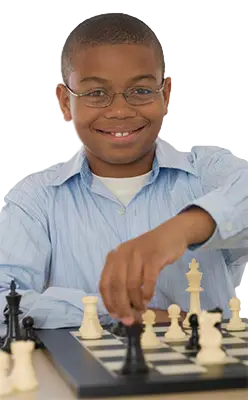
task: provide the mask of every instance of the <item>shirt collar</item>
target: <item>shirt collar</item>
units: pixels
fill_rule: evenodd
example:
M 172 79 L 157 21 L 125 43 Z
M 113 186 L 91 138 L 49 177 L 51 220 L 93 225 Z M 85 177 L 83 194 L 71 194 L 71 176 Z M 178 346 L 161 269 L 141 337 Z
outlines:
M 182 152 L 177 150 L 167 142 L 158 137 L 156 141 L 156 154 L 154 160 L 152 169 L 154 170 L 158 168 L 169 168 L 182 170 L 191 174 L 196 175 L 198 174 L 193 163 L 193 157 L 192 153 Z M 89 184 L 92 180 L 92 174 L 89 167 L 85 153 L 84 145 L 68 162 L 63 163 L 59 168 L 56 177 L 49 184 L 49 186 L 57 186 L 61 185 L 66 181 L 77 174 L 81 174 L 82 179 L 88 181 Z

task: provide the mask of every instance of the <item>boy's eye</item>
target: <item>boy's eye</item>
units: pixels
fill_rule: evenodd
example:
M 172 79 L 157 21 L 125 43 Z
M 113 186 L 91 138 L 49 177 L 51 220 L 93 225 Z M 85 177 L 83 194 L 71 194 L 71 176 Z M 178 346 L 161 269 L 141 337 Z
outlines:
M 86 93 L 85 96 L 96 97 L 100 97 L 105 95 L 106 97 L 107 93 L 105 91 L 98 89 L 97 90 L 91 91 Z
M 152 89 L 148 88 L 133 88 L 132 93 L 133 94 L 137 94 L 139 95 L 142 94 L 140 95 L 145 94 L 143 95 L 151 94 L 153 92 Z

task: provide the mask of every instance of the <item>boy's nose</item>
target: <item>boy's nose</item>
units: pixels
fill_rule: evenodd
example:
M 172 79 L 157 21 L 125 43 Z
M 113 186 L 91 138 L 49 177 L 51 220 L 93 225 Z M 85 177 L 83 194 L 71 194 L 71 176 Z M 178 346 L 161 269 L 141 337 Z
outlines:
M 136 116 L 137 114 L 135 107 L 127 103 L 122 93 L 118 93 L 116 94 L 115 94 L 112 102 L 105 110 L 105 117 L 108 118 L 117 118 L 121 119 L 126 118 L 131 118 Z

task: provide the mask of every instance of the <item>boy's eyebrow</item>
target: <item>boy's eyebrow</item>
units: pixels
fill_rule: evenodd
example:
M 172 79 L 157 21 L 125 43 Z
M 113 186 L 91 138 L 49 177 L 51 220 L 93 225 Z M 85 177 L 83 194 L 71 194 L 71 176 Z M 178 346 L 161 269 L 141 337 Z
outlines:
M 81 79 L 80 78 L 80 82 L 95 81 L 97 81 L 103 83 L 109 82 L 105 79 L 100 77 L 94 76 L 88 76 L 90 77 L 85 77 Z
M 133 82 L 146 79 L 155 80 L 155 81 L 157 80 L 155 76 L 152 74 L 146 74 L 144 75 L 139 75 L 134 77 L 129 81 Z
M 130 79 L 129 82 L 131 83 L 142 80 L 146 79 L 151 80 L 157 80 L 155 76 L 152 74 L 144 74 L 142 75 L 138 75 Z M 96 76 L 87 76 L 89 77 L 85 77 L 81 79 L 80 78 L 80 83 L 82 82 L 93 81 L 97 81 L 101 83 L 106 83 L 110 82 L 106 79 Z

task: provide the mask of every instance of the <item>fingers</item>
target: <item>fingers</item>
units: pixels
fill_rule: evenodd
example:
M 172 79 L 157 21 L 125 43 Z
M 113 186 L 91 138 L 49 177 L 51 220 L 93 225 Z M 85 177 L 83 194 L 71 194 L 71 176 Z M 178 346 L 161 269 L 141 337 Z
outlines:
M 144 268 L 144 276 L 143 295 L 144 301 L 145 303 L 150 302 L 154 294 L 156 284 L 159 273 L 159 272 L 155 266 L 149 266 L 146 268 Z
M 144 310 L 144 306 L 142 286 L 143 282 L 143 270 L 141 257 L 137 254 L 133 254 L 129 258 L 127 255 L 122 257 L 121 250 L 109 253 L 106 259 L 106 262 L 101 277 L 99 288 L 104 303 L 107 309 L 113 318 L 119 318 L 123 323 L 128 324 L 132 323 L 134 319 L 134 314 L 133 309 L 140 311 Z
M 104 303 L 107 309 L 113 318 L 117 318 L 126 324 L 131 324 L 134 320 L 134 316 L 135 312 L 141 312 L 145 311 L 146 305 L 151 299 L 154 293 L 157 279 L 160 269 L 152 263 L 145 265 L 139 252 L 124 252 L 119 248 L 115 251 L 113 251 L 108 254 L 99 285 L 100 292 Z
M 133 315 L 131 306 L 130 301 L 128 297 L 127 286 L 127 272 L 128 264 L 123 261 L 122 257 L 118 256 L 116 252 L 112 252 L 107 255 L 106 262 L 101 277 L 99 288 L 104 303 L 107 309 L 112 316 L 112 317 L 121 319 L 122 318 L 127 319 L 127 323 L 133 320 Z
M 128 263 L 122 260 L 118 262 L 118 266 L 113 270 L 112 279 L 112 297 L 115 304 L 115 311 L 119 319 L 125 318 L 128 320 L 133 320 L 133 315 L 130 300 L 128 296 L 127 285 L 128 267 Z
M 130 262 L 128 270 L 127 281 L 127 295 L 129 299 L 130 302 L 135 310 L 139 311 L 143 311 L 144 309 L 143 293 L 142 289 L 143 281 L 143 265 L 141 257 L 139 253 L 134 252 L 134 253 Z
M 111 291 L 112 275 L 113 264 L 112 262 L 113 252 L 111 252 L 107 255 L 106 260 L 106 262 L 103 269 L 100 280 L 99 286 L 99 290 L 100 292 L 105 306 L 111 315 L 113 315 L 115 311 L 115 305 L 112 298 L 112 289 Z

